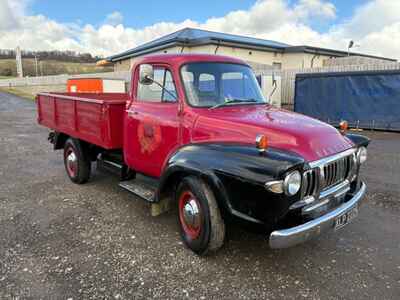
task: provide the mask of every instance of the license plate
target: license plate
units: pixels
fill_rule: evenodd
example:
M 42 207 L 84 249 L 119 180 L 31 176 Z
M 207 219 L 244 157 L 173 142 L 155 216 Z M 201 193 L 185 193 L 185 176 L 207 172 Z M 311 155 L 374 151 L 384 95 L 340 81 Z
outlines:
M 356 206 L 346 212 L 336 218 L 335 223 L 334 230 L 337 230 L 345 226 L 350 223 L 353 219 L 357 217 L 358 213 L 358 207 Z

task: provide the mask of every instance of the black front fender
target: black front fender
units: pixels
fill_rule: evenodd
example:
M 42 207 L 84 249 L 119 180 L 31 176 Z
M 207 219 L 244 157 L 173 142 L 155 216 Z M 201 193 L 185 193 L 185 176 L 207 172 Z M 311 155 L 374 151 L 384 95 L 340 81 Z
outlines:
M 369 145 L 370 141 L 371 140 L 367 137 L 362 135 L 350 133 L 346 134 L 346 137 L 352 141 L 357 147 L 361 147 L 362 146 L 366 147 Z
M 282 151 L 271 148 L 262 153 L 253 146 L 224 144 L 196 144 L 184 146 L 171 156 L 164 170 L 160 183 L 160 193 L 171 187 L 171 183 L 177 181 L 180 176 L 195 175 L 206 181 L 212 189 L 220 206 L 231 214 L 246 220 L 259 223 L 264 223 L 265 219 L 277 219 L 286 212 L 293 199 L 280 199 L 284 197 L 265 191 L 264 186 L 266 182 L 280 178 L 287 172 L 293 169 L 302 169 L 305 161 L 296 154 Z M 252 212 L 251 207 L 255 207 L 254 203 L 262 200 L 270 211 L 258 212 Z M 238 193 L 238 189 L 242 191 L 248 191 L 245 195 Z M 257 199 L 261 197 L 265 199 Z

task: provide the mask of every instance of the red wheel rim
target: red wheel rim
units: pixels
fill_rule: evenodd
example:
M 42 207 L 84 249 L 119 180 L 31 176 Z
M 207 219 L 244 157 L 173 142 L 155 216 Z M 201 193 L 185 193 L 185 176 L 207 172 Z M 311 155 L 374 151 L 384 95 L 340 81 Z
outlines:
M 69 146 L 65 152 L 65 156 L 66 168 L 68 173 L 71 177 L 75 177 L 77 173 L 78 165 L 77 161 L 77 157 L 73 148 Z
M 179 216 L 181 225 L 184 232 L 186 236 L 193 240 L 199 237 L 201 230 L 201 207 L 199 202 L 190 191 L 185 191 L 180 195 L 179 202 Z

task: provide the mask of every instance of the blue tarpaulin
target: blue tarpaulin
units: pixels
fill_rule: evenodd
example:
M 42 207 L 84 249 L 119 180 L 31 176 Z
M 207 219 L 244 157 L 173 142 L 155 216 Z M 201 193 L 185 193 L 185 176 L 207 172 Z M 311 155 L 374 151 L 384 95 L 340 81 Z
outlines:
M 349 72 L 325 73 L 299 74 L 296 77 L 294 107 L 296 112 L 308 115 L 329 123 L 336 125 L 342 120 L 347 120 L 352 127 L 392 130 L 400 131 L 400 70 L 393 71 L 371 71 Z

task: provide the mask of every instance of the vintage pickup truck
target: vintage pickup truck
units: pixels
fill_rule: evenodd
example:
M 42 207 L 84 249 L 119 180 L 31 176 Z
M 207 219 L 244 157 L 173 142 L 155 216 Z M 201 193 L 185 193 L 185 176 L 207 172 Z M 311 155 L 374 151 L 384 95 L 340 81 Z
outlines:
M 81 184 L 87 182 L 91 173 L 91 163 L 97 161 L 99 167 L 118 173 L 120 177 L 120 186 L 152 204 L 152 210 L 155 215 L 166 210 L 174 204 L 178 211 L 178 221 L 183 241 L 194 252 L 201 255 L 217 250 L 224 244 L 226 221 L 241 221 L 248 224 L 255 224 L 264 231 L 272 248 L 284 248 L 303 242 L 330 230 L 337 230 L 350 222 L 358 213 L 359 205 L 366 191 L 366 186 L 359 178 L 360 166 L 366 161 L 369 138 L 347 132 L 344 121 L 339 130 L 310 117 L 272 107 L 263 96 L 251 68 L 244 61 L 224 56 L 192 54 L 146 56 L 137 60 L 132 69 L 130 91 L 124 94 L 42 93 L 37 96 L 38 123 L 51 129 L 49 139 L 56 149 L 63 149 L 66 173 L 73 182 Z

